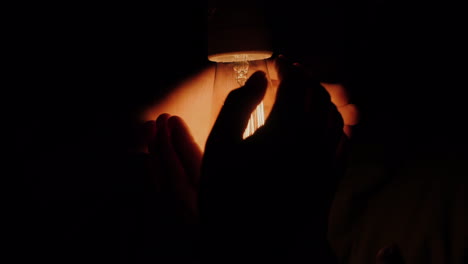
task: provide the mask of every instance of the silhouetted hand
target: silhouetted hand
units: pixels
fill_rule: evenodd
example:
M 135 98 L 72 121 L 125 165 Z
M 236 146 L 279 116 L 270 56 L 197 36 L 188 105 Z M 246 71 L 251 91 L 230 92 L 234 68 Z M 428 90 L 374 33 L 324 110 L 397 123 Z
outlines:
M 198 191 L 202 153 L 192 136 L 185 122 L 179 117 L 165 113 L 158 116 L 157 120 L 145 122 L 145 140 L 147 148 L 149 176 L 152 182 L 150 186 L 151 192 L 156 194 L 156 206 L 151 209 L 156 210 L 156 227 L 150 228 L 155 230 L 152 238 L 148 238 L 151 246 L 156 247 L 154 251 L 150 250 L 150 259 L 159 263 L 198 263 L 198 251 L 197 246 L 199 238 L 198 211 L 197 205 Z
M 183 120 L 177 116 L 171 116 L 166 113 L 159 116 L 156 121 L 150 121 L 146 123 L 146 130 L 148 145 L 148 152 L 152 159 L 152 169 L 157 192 L 164 193 L 168 200 L 172 201 L 181 217 L 192 224 L 197 222 L 198 214 L 197 202 L 200 173 L 200 168 L 202 153 L 198 146 L 191 135 L 189 129 Z
M 323 262 L 333 260 L 326 238 L 328 213 L 340 175 L 337 154 L 340 141 L 344 138 L 342 117 L 324 87 L 299 66 L 295 66 L 284 58 L 279 58 L 277 64 L 280 81 L 276 102 L 264 126 L 260 128 L 250 137 L 243 141 L 242 136 L 251 113 L 263 97 L 267 84 L 264 73 L 258 71 L 252 75 L 244 86 L 231 92 L 225 101 L 207 141 L 202 166 L 200 197 L 200 217 L 202 232 L 205 243 L 204 256 L 208 262 L 227 263 L 278 261 L 300 263 L 319 259 Z

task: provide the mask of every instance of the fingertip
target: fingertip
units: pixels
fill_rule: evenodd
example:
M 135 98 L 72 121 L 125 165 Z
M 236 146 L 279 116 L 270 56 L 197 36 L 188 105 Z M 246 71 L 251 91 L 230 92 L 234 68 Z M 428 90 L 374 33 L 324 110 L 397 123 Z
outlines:
M 182 118 L 178 116 L 175 115 L 168 118 L 168 127 L 171 132 L 179 130 L 179 129 L 185 125 L 185 124 Z
M 168 121 L 171 123 L 177 124 L 175 123 L 180 122 L 182 121 L 182 118 L 179 116 L 177 115 L 174 115 L 170 116 L 170 117 Z
M 177 116 L 172 116 L 167 120 L 168 130 L 171 136 L 172 144 L 179 142 L 183 136 L 182 136 L 184 132 L 184 123 L 181 117 Z
M 162 113 L 164 114 L 160 114 L 156 120 L 156 126 L 158 127 L 165 124 L 170 117 L 170 114 L 166 113 Z
M 263 71 L 259 70 L 255 72 L 251 75 L 251 77 L 247 80 L 246 85 L 247 83 L 260 82 L 266 80 L 266 73 Z
M 161 119 L 165 119 L 170 117 L 170 114 L 168 113 L 164 113 L 160 114 L 156 120 Z
M 157 119 L 156 120 L 156 140 L 159 144 L 164 143 L 168 140 L 169 134 L 168 124 L 168 120 L 170 117 L 171 116 L 167 113 L 162 113 L 164 114 L 159 115 Z
M 189 126 L 187 124 L 180 116 L 171 116 L 168 121 L 168 128 L 173 138 L 173 140 L 188 143 L 195 142 L 195 140 L 190 132 Z
M 251 77 L 247 80 L 246 84 L 265 84 L 267 83 L 267 79 L 266 74 L 264 71 L 259 70 L 255 72 L 251 75 Z
M 248 95 L 245 96 L 248 97 L 252 98 L 256 105 L 260 102 L 255 102 L 262 99 L 266 91 L 266 89 L 268 85 L 268 80 L 264 71 L 256 71 L 256 72 L 252 74 L 250 78 L 247 81 L 243 88 L 244 88 L 245 93 L 244 92 L 241 94 L 245 94 L 248 90 Z

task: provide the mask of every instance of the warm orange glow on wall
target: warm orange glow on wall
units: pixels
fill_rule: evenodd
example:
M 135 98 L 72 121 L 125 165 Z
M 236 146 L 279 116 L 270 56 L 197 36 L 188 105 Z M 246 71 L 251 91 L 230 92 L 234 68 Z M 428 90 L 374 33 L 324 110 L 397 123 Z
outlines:
M 353 126 L 359 123 L 359 112 L 357 106 L 350 101 L 350 97 L 348 92 L 346 88 L 342 84 L 336 83 L 320 83 L 327 91 L 330 94 L 331 100 L 335 105 L 340 113 L 343 119 L 344 125 L 343 129 L 345 134 L 350 138 L 352 133 L 352 126 Z
M 179 116 L 187 123 L 197 144 L 203 149 L 211 126 L 211 109 L 212 93 L 214 77 L 214 67 L 209 67 L 179 83 L 169 95 L 145 110 L 141 115 L 142 121 L 155 120 L 160 114 L 167 113 Z
M 147 108 L 141 115 L 142 122 L 150 120 L 154 120 L 161 114 L 166 113 L 179 116 L 184 119 L 189 127 L 196 142 L 203 151 L 209 133 L 214 121 L 212 117 L 213 109 L 213 88 L 215 76 L 215 63 L 205 69 L 181 82 L 167 97 L 163 98 L 152 106 Z M 343 118 L 345 126 L 343 131 L 350 137 L 352 125 L 357 124 L 359 115 L 357 107 L 349 102 L 349 97 L 345 87 L 340 84 L 335 84 L 321 83 L 331 96 L 331 100 L 337 107 Z M 271 80 L 272 84 L 276 90 L 278 83 L 278 74 L 274 65 L 274 60 L 271 59 L 267 61 L 267 67 Z M 219 106 L 222 104 L 227 93 L 221 98 L 219 98 Z

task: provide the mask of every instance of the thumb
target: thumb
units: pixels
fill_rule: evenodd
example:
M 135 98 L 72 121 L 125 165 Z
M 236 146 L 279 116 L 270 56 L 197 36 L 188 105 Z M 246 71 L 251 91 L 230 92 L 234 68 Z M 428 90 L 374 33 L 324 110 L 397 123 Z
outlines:
M 257 71 L 248 79 L 245 85 L 230 92 L 226 99 L 209 136 L 206 144 L 208 149 L 213 144 L 220 145 L 227 145 L 242 141 L 242 137 L 252 112 L 261 101 L 263 99 L 267 86 L 267 81 L 265 73 L 261 71 Z

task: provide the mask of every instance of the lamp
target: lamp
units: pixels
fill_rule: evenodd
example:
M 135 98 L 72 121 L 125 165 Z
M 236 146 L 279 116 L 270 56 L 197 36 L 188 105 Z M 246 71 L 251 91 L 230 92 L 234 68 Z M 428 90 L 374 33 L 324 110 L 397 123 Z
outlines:
M 244 138 L 246 138 L 254 133 L 257 129 L 263 125 L 273 105 L 275 97 L 275 90 L 271 81 L 267 61 L 273 54 L 270 44 L 270 38 L 263 11 L 261 8 L 254 6 L 244 7 L 228 6 L 230 7 L 218 7 L 210 9 L 208 20 L 208 60 L 216 63 L 212 102 L 212 122 L 214 122 L 229 92 L 244 85 L 251 74 L 259 70 L 265 72 L 268 80 L 268 85 L 264 99 L 256 108 L 252 114 L 244 134 Z

